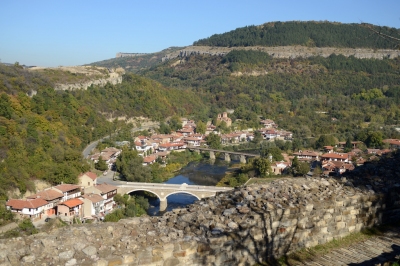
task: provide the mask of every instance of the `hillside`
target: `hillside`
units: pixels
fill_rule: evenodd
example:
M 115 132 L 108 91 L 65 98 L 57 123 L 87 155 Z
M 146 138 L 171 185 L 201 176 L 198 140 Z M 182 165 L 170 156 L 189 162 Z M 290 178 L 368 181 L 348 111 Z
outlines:
M 158 52 L 140 55 L 133 57 L 125 56 L 127 57 L 121 57 L 113 58 L 101 61 L 88 64 L 90 66 L 96 66 L 110 68 L 117 68 L 121 67 L 126 71 L 136 73 L 142 69 L 151 67 L 156 65 L 162 61 L 165 56 L 169 54 L 174 53 L 182 49 L 182 47 L 170 47 Z
M 199 55 L 169 61 L 142 72 L 143 75 L 160 82 L 166 86 L 196 91 L 215 111 L 219 110 L 234 109 L 231 119 L 240 119 L 243 128 L 257 126 L 259 116 L 274 119 L 282 127 L 295 132 L 296 137 L 305 139 L 302 146 L 308 146 L 309 137 L 317 137 L 321 134 L 337 134 L 338 139 L 355 138 L 364 131 L 374 131 L 380 127 L 388 129 L 386 136 L 396 135 L 389 125 L 399 124 L 400 112 L 398 105 L 399 101 L 400 62 L 398 58 L 393 60 L 361 59 L 339 55 L 332 55 L 326 58 L 319 56 L 307 58 L 284 59 L 272 57 L 266 53 L 259 51 L 234 50 L 223 57 L 219 56 L 214 57 Z M 326 112 L 323 116 L 320 111 Z
M 128 125 L 123 121 L 115 121 L 109 118 L 122 117 L 129 118 L 142 116 L 158 121 L 177 113 L 183 116 L 193 113 L 193 108 L 204 110 L 201 101 L 194 93 L 183 93 L 177 89 L 168 89 L 154 81 L 131 74 L 126 75 L 120 84 L 107 84 L 103 86 L 92 85 L 86 90 L 63 91 L 54 89 L 54 82 L 47 74 L 48 70 L 38 71 L 27 70 L 19 66 L 8 66 L 0 65 L 0 200 L 7 199 L 9 191 L 18 191 L 22 193 L 35 190 L 34 180 L 43 180 L 53 184 L 76 182 L 78 174 L 89 169 L 89 164 L 82 159 L 81 153 L 83 148 L 90 142 L 111 134 L 117 130 L 123 133 L 120 137 L 125 138 L 130 136 L 129 130 L 132 125 Z M 50 71 L 52 75 L 64 73 Z
M 134 73 L 155 66 L 163 61 L 174 59 L 183 55 L 224 55 L 233 50 L 252 50 L 263 51 L 276 58 L 292 58 L 318 56 L 328 57 L 332 54 L 341 54 L 347 56 L 354 56 L 358 58 L 374 58 L 378 59 L 399 57 L 400 53 L 398 41 L 385 37 L 387 35 L 400 39 L 400 30 L 395 28 L 383 27 L 367 24 L 347 24 L 327 22 L 319 22 L 311 21 L 307 22 L 293 21 L 291 22 L 270 22 L 262 25 L 242 27 L 223 34 L 217 34 L 194 42 L 192 46 L 180 47 L 171 47 L 159 52 L 132 57 L 123 57 L 110 59 L 89 64 L 111 68 L 122 67 L 126 71 Z M 373 31 L 379 32 L 380 36 Z
M 288 22 L 271 22 L 256 26 L 250 26 L 244 27 L 225 33 L 212 35 L 211 37 L 199 40 L 193 43 L 194 46 L 244 47 L 249 46 L 290 46 L 297 45 L 309 47 L 365 48 L 380 49 L 395 49 L 399 47 L 398 42 L 392 40 L 388 38 L 379 38 L 370 30 L 372 29 L 382 34 L 388 35 L 400 39 L 400 30 L 395 28 L 383 27 L 363 23 L 361 24 L 349 24 L 335 23 L 324 21 L 320 22 L 312 21 L 306 22 L 294 21 Z

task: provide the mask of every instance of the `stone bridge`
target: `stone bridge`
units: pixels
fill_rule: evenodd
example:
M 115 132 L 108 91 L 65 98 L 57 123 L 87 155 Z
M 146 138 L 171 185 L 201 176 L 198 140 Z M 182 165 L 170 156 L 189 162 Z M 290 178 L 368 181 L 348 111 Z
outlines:
M 205 186 L 182 184 L 174 184 L 152 183 L 130 182 L 126 182 L 126 184 L 119 185 L 117 191 L 121 194 L 128 194 L 132 192 L 139 191 L 146 191 L 155 194 L 159 198 L 160 202 L 160 211 L 165 211 L 167 207 L 167 197 L 174 194 L 183 193 L 191 195 L 195 197 L 199 200 L 208 197 L 215 196 L 217 192 L 220 192 L 232 190 L 234 188 L 226 187 Z
M 260 155 L 250 153 L 246 153 L 231 151 L 221 150 L 208 148 L 189 146 L 187 146 L 187 149 L 198 152 L 209 152 L 210 154 L 210 159 L 214 160 L 216 157 L 215 158 L 215 153 L 223 153 L 226 161 L 230 162 L 231 160 L 231 155 L 236 155 L 240 157 L 240 162 L 245 164 L 247 162 L 247 158 L 251 157 L 251 158 L 255 157 L 259 157 Z

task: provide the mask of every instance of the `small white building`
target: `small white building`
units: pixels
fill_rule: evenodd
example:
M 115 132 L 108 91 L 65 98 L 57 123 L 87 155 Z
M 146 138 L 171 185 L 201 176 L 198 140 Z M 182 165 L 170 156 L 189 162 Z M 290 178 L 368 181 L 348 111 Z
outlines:
M 51 204 L 50 204 L 45 200 L 41 198 L 37 198 L 35 199 L 25 200 L 15 199 L 11 199 L 6 202 L 6 207 L 7 209 L 13 211 L 11 212 L 17 213 L 24 217 L 33 218 L 31 219 L 37 218 L 41 218 L 41 217 L 47 210 L 52 208 Z

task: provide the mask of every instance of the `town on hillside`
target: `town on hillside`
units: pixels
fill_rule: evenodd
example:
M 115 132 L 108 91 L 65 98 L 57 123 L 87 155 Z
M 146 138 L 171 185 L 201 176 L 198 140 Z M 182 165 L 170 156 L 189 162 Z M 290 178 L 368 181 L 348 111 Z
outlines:
M 6 208 L 16 214 L 18 218 L 29 218 L 34 221 L 43 220 L 57 217 L 68 223 L 73 223 L 75 219 L 81 221 L 92 220 L 99 221 L 104 219 L 105 215 L 113 211 L 116 206 L 114 197 L 117 193 L 117 187 L 106 183 L 97 184 L 97 174 L 91 171 L 78 175 L 78 184 L 60 184 L 38 192 L 23 199 L 9 199 L 6 203 Z M 293 138 L 292 132 L 280 129 L 276 123 L 270 119 L 261 120 L 261 128 L 256 130 L 235 131 L 228 134 L 222 134 L 214 124 L 208 123 L 204 134 L 198 133 L 195 121 L 187 119 L 182 119 L 182 128 L 169 134 L 153 134 L 149 136 L 141 135 L 134 137 L 132 146 L 143 159 L 143 167 L 157 162 L 166 163 L 168 156 L 172 151 L 176 152 L 183 151 L 189 147 L 207 147 L 207 136 L 214 134 L 220 136 L 221 145 L 234 145 L 253 141 L 256 134 L 260 135 L 264 141 L 273 142 L 277 140 L 292 142 Z M 283 156 L 284 160 L 274 162 L 271 157 L 271 167 L 270 171 L 272 175 L 280 175 L 289 173 L 295 158 L 300 162 L 307 163 L 307 174 L 325 176 L 339 176 L 346 172 L 351 171 L 356 167 L 384 155 L 392 150 L 400 148 L 400 139 L 387 139 L 382 141 L 389 148 L 385 149 L 366 148 L 365 144 L 359 141 L 345 142 L 339 142 L 334 146 L 324 146 L 322 150 L 300 150 Z M 89 159 L 95 163 L 102 161 L 107 165 L 104 175 L 113 168 L 116 161 L 122 150 L 115 147 L 108 147 L 89 156 Z M 233 123 L 225 111 L 217 116 L 217 123 L 224 121 L 228 127 Z M 130 145 L 129 140 L 116 143 L 118 147 Z

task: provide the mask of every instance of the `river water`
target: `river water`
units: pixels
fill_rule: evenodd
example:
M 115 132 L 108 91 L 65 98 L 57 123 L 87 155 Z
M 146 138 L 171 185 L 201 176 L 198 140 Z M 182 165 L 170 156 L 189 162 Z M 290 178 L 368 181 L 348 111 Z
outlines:
M 229 164 L 222 160 L 217 159 L 214 163 L 210 163 L 209 161 L 191 162 L 186 167 L 182 168 L 176 176 L 163 183 L 170 184 L 181 184 L 185 183 L 189 185 L 198 185 L 215 186 L 222 178 L 228 170 Z M 187 205 L 195 202 L 197 198 L 188 194 L 182 193 L 174 194 L 167 197 L 167 201 L 168 203 L 166 211 L 170 211 L 176 208 L 183 207 Z M 159 215 L 159 199 L 150 198 L 149 201 L 150 207 L 148 210 L 148 214 L 153 216 L 155 215 Z

